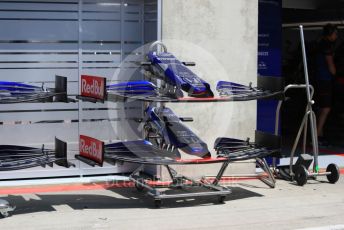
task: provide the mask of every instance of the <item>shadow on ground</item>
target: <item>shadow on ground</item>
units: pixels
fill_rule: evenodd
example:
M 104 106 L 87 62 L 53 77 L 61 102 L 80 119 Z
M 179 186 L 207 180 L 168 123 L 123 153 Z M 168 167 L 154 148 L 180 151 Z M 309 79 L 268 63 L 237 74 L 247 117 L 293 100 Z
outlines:
M 155 208 L 153 198 L 147 195 L 146 192 L 140 192 L 133 188 L 117 188 L 110 191 L 114 192 L 114 196 L 108 195 L 78 194 L 51 194 L 53 195 L 35 194 L 39 198 L 26 200 L 21 195 L 15 196 L 11 195 L 4 198 L 13 205 L 17 207 L 15 211 L 11 212 L 12 215 L 26 214 L 40 212 L 51 212 L 56 211 L 53 206 L 66 205 L 75 210 L 98 209 L 118 209 L 141 208 L 146 208 L 151 209 Z M 163 200 L 162 208 L 175 208 L 210 205 L 218 204 L 218 197 L 196 197 L 194 198 L 172 199 Z M 233 200 L 244 199 L 254 197 L 262 197 L 262 195 L 239 187 L 231 187 L 233 193 L 227 196 L 226 201 L 229 202 Z M 165 192 L 168 194 L 181 191 L 169 190 Z M 78 191 L 78 193 L 82 193 L 82 191 Z

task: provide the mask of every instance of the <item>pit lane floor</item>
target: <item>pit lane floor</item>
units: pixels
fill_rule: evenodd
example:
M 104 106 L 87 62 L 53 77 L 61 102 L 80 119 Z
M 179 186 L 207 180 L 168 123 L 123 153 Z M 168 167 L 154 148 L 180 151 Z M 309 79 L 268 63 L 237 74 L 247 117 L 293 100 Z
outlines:
M 133 188 L 128 188 L 98 185 L 93 187 L 89 187 L 82 185 L 75 191 L 52 192 L 47 189 L 43 192 L 28 193 L 35 190 L 18 190 L 16 195 L 0 195 L 18 207 L 9 218 L 0 219 L 0 229 L 37 229 L 149 229 L 237 229 L 301 229 L 305 228 L 324 229 L 344 229 L 344 175 L 335 185 L 326 183 L 326 178 L 318 178 L 325 182 L 310 181 L 304 187 L 300 187 L 290 182 L 278 180 L 275 189 L 270 189 L 258 180 L 227 181 L 226 185 L 232 188 L 232 194 L 228 196 L 226 204 L 217 204 L 217 199 L 212 197 L 181 200 L 166 200 L 160 209 L 155 208 L 151 198 Z M 21 191 L 26 194 L 19 194 Z

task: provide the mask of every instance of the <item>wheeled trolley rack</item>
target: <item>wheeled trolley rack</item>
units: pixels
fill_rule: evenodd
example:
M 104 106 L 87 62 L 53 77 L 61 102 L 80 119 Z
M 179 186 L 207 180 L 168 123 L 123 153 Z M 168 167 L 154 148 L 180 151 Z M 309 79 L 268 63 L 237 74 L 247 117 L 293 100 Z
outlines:
M 335 183 L 339 180 L 340 174 L 338 166 L 332 163 L 327 166 L 326 172 L 320 172 L 319 169 L 318 157 L 319 153 L 318 142 L 318 137 L 316 127 L 316 117 L 312 107 L 314 103 L 313 97 L 314 93 L 314 88 L 310 85 L 309 81 L 305 43 L 303 29 L 303 25 L 300 25 L 300 34 L 302 50 L 304 71 L 305 85 L 288 85 L 284 90 L 285 94 L 289 89 L 293 89 L 297 88 L 306 90 L 307 102 L 305 114 L 303 118 L 294 143 L 291 152 L 289 165 L 283 166 L 278 166 L 274 165 L 275 171 L 278 177 L 287 180 L 296 181 L 298 185 L 302 186 L 307 183 L 307 179 L 315 179 L 319 176 L 326 176 L 330 183 Z M 310 133 L 312 144 L 312 155 L 306 153 L 308 122 L 310 125 Z M 303 136 L 302 154 L 298 158 L 294 165 L 294 156 L 302 134 Z M 279 118 L 281 106 L 283 101 L 280 101 L 277 108 L 276 119 L 276 126 L 275 134 L 278 134 Z M 313 170 L 308 170 L 312 163 L 313 163 Z

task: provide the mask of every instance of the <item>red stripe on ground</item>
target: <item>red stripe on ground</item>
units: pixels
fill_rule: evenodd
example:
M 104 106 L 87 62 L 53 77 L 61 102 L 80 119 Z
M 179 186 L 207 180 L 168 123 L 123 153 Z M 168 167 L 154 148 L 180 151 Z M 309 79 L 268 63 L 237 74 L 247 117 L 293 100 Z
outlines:
M 42 193 L 61 192 L 71 191 L 90 190 L 100 190 L 120 188 L 133 187 L 135 186 L 133 182 L 126 182 L 120 181 L 118 182 L 109 183 L 103 182 L 105 183 L 89 184 L 74 184 L 56 185 L 44 186 L 22 187 L 0 188 L 0 195 L 6 195 L 11 194 L 9 195 L 22 194 Z M 222 177 L 221 181 L 222 183 L 249 180 L 255 180 L 259 179 L 259 176 L 253 177 L 232 177 Z M 166 186 L 172 183 L 168 181 L 164 182 L 158 181 L 149 181 L 148 184 L 152 186 Z M 210 177 L 207 181 L 211 182 L 216 178 Z M 344 175 L 344 169 L 340 169 L 340 173 Z
M 108 183 L 86 184 L 76 184 L 58 185 L 44 186 L 22 187 L 0 188 L 0 195 L 12 194 L 24 194 L 39 193 L 62 192 L 70 191 L 91 190 L 99 190 L 119 188 L 134 187 L 134 182 L 126 182 L 120 181 L 118 182 Z M 229 182 L 247 180 L 254 180 L 259 178 L 257 177 L 242 177 L 238 178 L 232 177 L 223 177 L 220 182 Z M 160 181 L 149 181 L 148 184 L 152 186 L 166 186 L 172 183 L 168 181 L 164 182 Z M 207 179 L 211 182 L 214 178 Z
M 102 184 L 81 184 L 65 185 L 43 186 L 26 187 L 8 188 L 0 189 L 0 194 L 19 194 L 38 193 L 61 192 L 69 191 L 88 190 L 106 189 L 111 187 L 115 188 L 117 187 L 121 188 L 126 187 L 132 187 L 134 183 L 128 182 L 122 182 L 110 185 Z
M 319 152 L 328 154 L 340 156 L 344 156 L 344 153 L 341 153 L 334 151 L 326 149 L 319 149 Z

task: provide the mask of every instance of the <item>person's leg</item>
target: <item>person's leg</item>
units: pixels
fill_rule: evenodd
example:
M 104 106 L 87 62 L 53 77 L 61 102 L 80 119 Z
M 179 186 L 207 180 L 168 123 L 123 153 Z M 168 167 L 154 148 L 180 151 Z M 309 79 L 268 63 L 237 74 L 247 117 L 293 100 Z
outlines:
M 317 129 L 318 137 L 323 137 L 323 129 L 327 119 L 329 112 L 330 114 L 331 109 L 330 107 L 326 107 L 324 108 L 320 108 L 318 115 L 317 125 Z
M 317 126 L 318 140 L 320 145 L 328 145 L 327 141 L 324 137 L 324 127 L 327 120 L 329 114 L 331 110 L 333 101 L 332 100 L 332 82 L 330 81 L 320 81 L 320 83 L 318 86 L 318 102 L 320 109 L 319 107 L 317 122 Z

